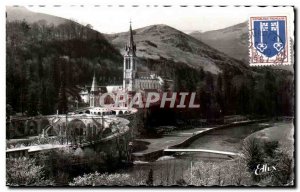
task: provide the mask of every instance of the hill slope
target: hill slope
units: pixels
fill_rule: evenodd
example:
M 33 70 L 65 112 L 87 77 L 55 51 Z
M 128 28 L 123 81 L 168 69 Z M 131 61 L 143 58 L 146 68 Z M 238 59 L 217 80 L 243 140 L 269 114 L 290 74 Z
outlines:
M 52 24 L 56 26 L 63 23 L 67 21 L 66 19 L 54 16 L 41 13 L 37 13 L 30 11 L 24 7 L 21 6 L 17 7 L 6 6 L 6 10 L 7 20 L 10 21 L 15 21 L 19 20 L 20 21 L 24 20 L 28 23 L 32 23 L 37 22 L 43 20 L 47 22 L 48 24 Z
M 248 50 L 248 22 L 244 22 L 239 24 L 222 29 L 218 30 L 208 31 L 203 33 L 199 32 L 194 32 L 190 34 L 192 36 L 197 39 L 202 41 L 208 45 L 228 55 L 229 56 L 239 60 L 244 61 L 244 63 L 248 65 L 249 61 Z M 284 70 L 287 70 L 294 73 L 294 69 L 292 65 L 283 65 L 281 66 L 273 66 L 272 68 Z
M 229 66 L 240 67 L 244 68 L 245 66 L 239 61 L 233 59 L 200 41 L 178 30 L 173 28 L 166 25 L 154 25 L 142 28 L 134 30 L 134 40 L 137 45 L 137 56 L 144 58 L 157 60 L 162 59 L 173 60 L 171 61 L 185 63 L 191 67 L 196 68 L 202 68 L 206 71 L 216 74 L 222 71 L 224 67 Z M 126 44 L 128 37 L 128 32 L 106 35 L 107 39 L 117 48 L 122 52 L 124 51 L 124 45 Z
M 212 47 L 234 58 L 248 62 L 248 22 L 244 22 L 239 24 L 222 29 L 218 30 L 210 31 L 202 33 L 200 32 L 194 32 L 190 34 L 192 36 L 199 40 L 200 40 Z

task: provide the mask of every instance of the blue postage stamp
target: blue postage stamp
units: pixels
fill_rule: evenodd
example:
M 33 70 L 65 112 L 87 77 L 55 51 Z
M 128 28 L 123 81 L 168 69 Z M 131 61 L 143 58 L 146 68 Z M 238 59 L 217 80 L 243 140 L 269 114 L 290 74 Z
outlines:
M 284 65 L 291 64 L 289 47 L 290 45 L 288 33 L 288 24 L 286 16 L 260 16 L 258 17 L 250 17 L 249 23 L 250 31 L 249 35 L 250 39 L 249 50 L 250 62 L 250 66 L 267 65 L 280 65 L 278 64 Z

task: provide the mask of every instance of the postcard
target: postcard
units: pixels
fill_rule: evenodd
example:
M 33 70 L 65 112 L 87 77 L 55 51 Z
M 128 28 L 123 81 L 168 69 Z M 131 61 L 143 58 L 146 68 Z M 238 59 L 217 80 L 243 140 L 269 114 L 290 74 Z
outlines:
M 190 5 L 84 5 L 16 5 L 6 6 L 6 185 L 10 187 L 131 187 L 231 187 L 295 187 L 295 83 L 294 57 L 295 39 L 294 6 L 212 6 Z

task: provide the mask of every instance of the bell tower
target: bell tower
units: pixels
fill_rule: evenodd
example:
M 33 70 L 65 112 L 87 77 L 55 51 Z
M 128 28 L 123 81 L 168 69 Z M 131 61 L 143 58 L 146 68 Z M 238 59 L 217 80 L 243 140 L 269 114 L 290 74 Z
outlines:
M 130 92 L 135 91 L 135 86 L 136 68 L 136 46 L 133 39 L 133 35 L 132 30 L 131 23 L 130 21 L 129 37 L 128 41 L 125 47 L 124 61 L 123 74 L 123 90 Z

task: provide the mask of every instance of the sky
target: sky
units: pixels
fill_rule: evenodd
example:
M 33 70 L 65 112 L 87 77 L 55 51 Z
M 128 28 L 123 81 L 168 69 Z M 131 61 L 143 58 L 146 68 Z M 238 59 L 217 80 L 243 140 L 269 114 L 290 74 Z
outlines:
M 192 6 L 184 7 L 177 6 L 167 7 L 160 6 L 156 7 L 152 6 L 148 7 L 145 5 L 137 7 L 128 6 L 120 7 L 116 5 L 111 7 L 104 5 L 98 7 L 91 5 L 81 7 L 81 6 L 62 5 L 61 7 L 48 6 L 44 7 L 35 6 L 31 7 L 25 6 L 31 11 L 44 13 L 69 19 L 73 19 L 82 24 L 91 24 L 93 28 L 103 33 L 114 33 L 128 31 L 129 23 L 131 19 L 133 29 L 147 26 L 155 24 L 165 24 L 187 33 L 194 31 L 199 31 L 203 32 L 207 31 L 220 29 L 224 28 L 247 21 L 250 16 L 257 16 L 264 15 L 267 11 L 268 15 L 274 13 L 278 14 L 283 8 L 278 9 L 274 8 L 246 7 L 235 7 L 233 6 L 224 8 L 222 7 L 196 7 Z

